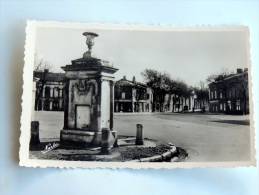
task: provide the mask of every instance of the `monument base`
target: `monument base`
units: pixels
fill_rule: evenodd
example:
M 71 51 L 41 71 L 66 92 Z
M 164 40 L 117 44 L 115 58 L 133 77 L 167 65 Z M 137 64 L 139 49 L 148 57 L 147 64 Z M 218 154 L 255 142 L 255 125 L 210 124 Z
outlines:
M 60 131 L 60 140 L 61 144 L 76 146 L 91 147 L 101 147 L 102 141 L 102 132 L 100 131 L 96 132 L 80 130 L 74 130 L 68 129 L 70 130 L 64 129 Z M 109 142 L 111 146 L 113 146 L 117 139 L 117 131 L 110 131 L 111 135 L 110 137 L 109 135 Z

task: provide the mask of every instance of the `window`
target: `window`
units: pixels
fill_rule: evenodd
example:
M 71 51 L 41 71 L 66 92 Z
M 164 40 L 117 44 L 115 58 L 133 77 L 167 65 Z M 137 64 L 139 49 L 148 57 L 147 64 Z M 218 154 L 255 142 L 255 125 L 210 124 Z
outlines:
M 236 89 L 236 97 L 239 97 L 240 95 L 240 93 L 238 89 Z
M 122 92 L 122 99 L 125 99 L 125 92 Z
M 223 105 L 224 104 L 220 103 L 220 111 L 224 110 L 223 109 Z
M 45 97 L 50 97 L 50 89 L 51 91 L 50 87 L 45 87 L 45 95 L 44 93 Z
M 59 97 L 59 88 L 54 88 L 54 97 Z
M 215 91 L 215 99 L 217 99 L 217 91 Z
M 63 97 L 63 93 L 64 89 L 60 89 L 60 93 L 59 91 L 60 97 Z
M 232 96 L 235 97 L 236 97 L 235 90 L 233 87 L 232 92 Z
M 236 110 L 241 110 L 240 107 L 240 100 L 239 98 L 236 102 Z
M 146 98 L 146 91 L 141 89 L 138 89 L 140 90 L 136 93 L 139 93 L 139 99 L 141 100 L 145 100 Z
M 150 97 L 150 94 L 148 92 L 147 94 L 147 99 L 151 98 Z
M 213 97 L 213 92 L 211 92 L 211 99 L 215 99 Z
M 229 90 L 228 93 L 228 97 L 231 98 L 231 90 Z
M 220 91 L 220 99 L 224 98 L 223 97 L 222 91 Z
M 228 105 L 230 111 L 231 109 L 231 101 L 228 101 Z

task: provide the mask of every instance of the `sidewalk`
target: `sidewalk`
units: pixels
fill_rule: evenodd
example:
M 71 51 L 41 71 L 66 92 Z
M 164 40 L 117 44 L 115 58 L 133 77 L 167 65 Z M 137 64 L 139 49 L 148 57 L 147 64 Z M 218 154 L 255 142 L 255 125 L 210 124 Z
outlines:
M 155 112 L 133 112 L 135 113 L 131 112 L 114 112 L 114 116 L 119 116 L 134 115 L 151 115 L 157 113 Z

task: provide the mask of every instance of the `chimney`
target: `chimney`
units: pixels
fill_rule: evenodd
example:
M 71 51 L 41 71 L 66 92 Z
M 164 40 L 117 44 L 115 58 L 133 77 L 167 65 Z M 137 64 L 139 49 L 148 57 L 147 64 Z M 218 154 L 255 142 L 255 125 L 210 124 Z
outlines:
M 239 69 L 241 68 L 237 69 L 237 73 L 243 73 L 243 69 Z
M 126 76 L 124 74 L 123 79 L 126 80 Z
M 135 82 L 136 84 L 136 80 L 134 75 L 132 80 L 134 84 Z

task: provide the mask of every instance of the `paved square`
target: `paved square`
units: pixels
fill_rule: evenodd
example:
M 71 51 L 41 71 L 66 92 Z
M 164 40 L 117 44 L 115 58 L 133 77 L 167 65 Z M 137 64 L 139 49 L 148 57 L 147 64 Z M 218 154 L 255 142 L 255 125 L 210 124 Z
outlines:
M 232 161 L 244 161 L 250 159 L 250 136 L 249 115 L 244 116 L 222 115 L 217 115 L 194 113 L 160 113 L 144 114 L 138 113 L 132 114 L 126 114 L 120 113 L 115 115 L 114 123 L 115 130 L 117 130 L 119 135 L 136 136 L 136 124 L 143 124 L 144 128 L 144 137 L 159 140 L 165 142 L 170 142 L 188 151 L 189 157 L 184 161 L 193 162 L 209 162 Z M 57 112 L 37 111 L 35 114 L 35 120 L 40 121 L 40 137 L 41 141 L 52 141 L 59 140 L 60 130 L 63 129 L 63 112 Z

